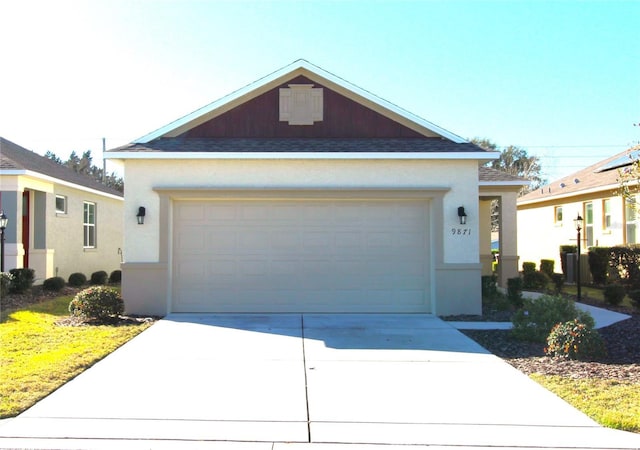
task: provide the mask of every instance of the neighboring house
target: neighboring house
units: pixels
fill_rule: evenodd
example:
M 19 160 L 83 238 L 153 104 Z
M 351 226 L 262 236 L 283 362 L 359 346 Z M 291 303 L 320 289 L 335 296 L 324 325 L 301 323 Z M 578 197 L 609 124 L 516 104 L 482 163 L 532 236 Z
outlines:
M 0 207 L 9 219 L 8 226 L 5 232 L 5 270 L 27 267 L 35 270 L 36 282 L 55 276 L 66 278 L 73 272 L 83 272 L 88 278 L 94 271 L 103 270 L 108 272 L 118 269 L 121 261 L 123 198 L 121 193 L 72 170 L 0 137 Z
M 502 199 L 505 212 L 503 248 L 505 275 L 517 273 L 515 221 L 516 195 L 523 181 L 478 165 L 498 157 L 339 78 L 307 62 L 298 61 L 128 145 L 108 151 L 107 158 L 123 161 L 126 177 L 123 295 L 129 312 L 161 315 L 172 312 L 381 312 L 453 314 L 481 312 L 480 279 L 486 257 L 490 271 L 490 205 L 492 198 Z M 135 217 L 142 206 L 146 213 L 144 224 L 139 225 Z
M 636 212 L 636 208 L 617 194 L 619 187 L 619 170 L 631 164 L 630 154 L 637 158 L 640 151 L 640 145 L 620 153 L 542 187 L 518 199 L 518 248 L 522 261 L 533 261 L 539 266 L 541 259 L 555 259 L 555 271 L 561 272 L 559 249 L 561 245 L 577 245 L 577 232 L 574 220 L 579 215 L 585 220 L 581 234 L 581 251 L 585 254 L 590 246 L 609 246 L 640 243 L 640 217 Z

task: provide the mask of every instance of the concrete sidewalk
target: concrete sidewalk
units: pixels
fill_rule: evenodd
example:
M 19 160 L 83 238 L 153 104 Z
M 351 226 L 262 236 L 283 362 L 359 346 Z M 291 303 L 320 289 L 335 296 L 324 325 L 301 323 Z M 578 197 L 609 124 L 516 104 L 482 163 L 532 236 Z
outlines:
M 0 422 L 0 448 L 122 448 L 341 449 L 392 449 L 407 446 L 495 448 L 640 448 L 640 435 L 605 429 L 441 320 L 428 315 L 175 315 L 165 318 L 18 417 Z
M 581 310 L 589 312 L 594 319 L 596 329 L 600 329 L 631 318 L 631 316 L 602 308 L 580 303 L 576 303 L 576 306 Z M 473 322 L 451 321 L 447 322 L 458 329 L 477 330 L 487 330 L 498 329 L 507 330 L 512 328 L 512 322 Z

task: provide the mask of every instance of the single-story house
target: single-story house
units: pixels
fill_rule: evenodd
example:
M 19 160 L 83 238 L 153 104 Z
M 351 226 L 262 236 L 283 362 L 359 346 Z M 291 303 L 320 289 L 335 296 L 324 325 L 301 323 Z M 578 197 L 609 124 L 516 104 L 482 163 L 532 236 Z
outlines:
M 122 237 L 122 220 L 124 199 L 121 193 L 38 154 L 0 137 L 0 208 L 8 219 L 5 235 L 5 271 L 15 268 L 31 268 L 35 270 L 36 282 L 55 276 L 66 278 L 73 272 L 83 272 L 88 278 L 94 271 L 103 270 L 108 272 L 118 269 L 121 261 Z
M 379 312 L 452 314 L 481 312 L 481 273 L 491 269 L 490 202 L 497 197 L 503 202 L 502 254 L 505 279 L 517 272 L 515 213 L 517 192 L 524 181 L 479 165 L 500 155 L 477 146 L 302 59 L 125 146 L 108 151 L 106 157 L 123 163 L 127 188 L 124 227 L 123 297 L 129 312 L 161 315 L 171 312 Z M 144 224 L 136 219 L 144 212 Z
M 619 170 L 629 166 L 632 161 L 631 157 L 637 158 L 640 153 L 640 146 L 636 146 L 548 184 L 519 198 L 517 202 L 518 248 L 522 262 L 529 261 L 539 264 L 541 259 L 555 259 L 555 271 L 560 273 L 560 245 L 577 245 L 577 231 L 574 221 L 579 214 L 584 220 L 581 235 L 581 252 L 585 254 L 590 246 L 610 246 L 640 243 L 640 217 L 637 212 L 633 201 L 626 201 L 619 193 Z

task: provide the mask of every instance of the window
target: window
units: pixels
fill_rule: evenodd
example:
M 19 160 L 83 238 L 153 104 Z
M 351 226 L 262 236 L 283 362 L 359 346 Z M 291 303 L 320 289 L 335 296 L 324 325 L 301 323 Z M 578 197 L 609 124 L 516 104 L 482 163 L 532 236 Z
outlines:
M 594 244 L 593 216 L 593 203 L 589 202 L 584 204 L 585 212 L 584 222 L 585 224 L 585 237 L 584 235 L 586 247 L 592 247 Z
M 84 248 L 96 248 L 96 204 L 89 202 L 84 202 L 84 213 L 83 217 L 84 233 Z
M 626 244 L 635 244 L 640 243 L 638 240 L 638 232 L 637 234 L 638 225 L 637 202 L 636 197 L 625 201 L 626 234 Z
M 612 224 L 611 207 L 611 203 L 610 199 L 604 199 L 603 202 L 603 230 L 608 230 L 610 229 Z
M 63 214 L 67 214 L 67 197 L 65 196 L 60 195 L 56 195 L 55 203 L 56 209 L 56 213 Z
M 563 210 L 561 206 L 558 206 L 554 208 L 554 213 L 555 217 L 554 219 L 554 223 L 559 224 L 561 224 L 563 219 Z

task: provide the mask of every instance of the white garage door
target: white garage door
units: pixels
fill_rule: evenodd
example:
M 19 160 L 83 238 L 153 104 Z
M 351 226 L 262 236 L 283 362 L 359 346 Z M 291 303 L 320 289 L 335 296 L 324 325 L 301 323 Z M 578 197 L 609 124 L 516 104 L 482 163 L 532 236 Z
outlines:
M 173 312 L 430 312 L 429 290 L 428 201 L 374 200 L 276 200 L 220 200 L 216 201 L 183 201 L 174 203 L 173 291 L 172 308 Z

